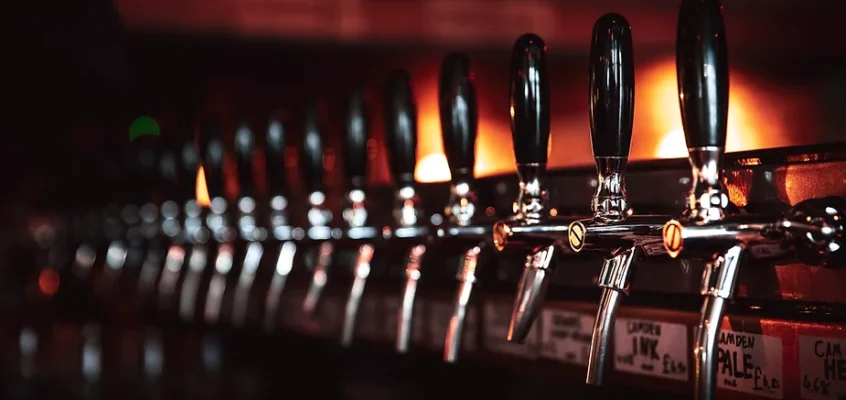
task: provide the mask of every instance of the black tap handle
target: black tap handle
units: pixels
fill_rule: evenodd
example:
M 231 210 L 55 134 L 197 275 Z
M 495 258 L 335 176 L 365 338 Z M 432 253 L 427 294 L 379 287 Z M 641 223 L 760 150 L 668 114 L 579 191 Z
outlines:
M 518 165 L 545 165 L 547 161 L 550 125 L 550 116 L 549 87 L 546 64 L 546 45 L 540 37 L 534 34 L 525 34 L 517 39 L 513 47 L 511 59 L 510 84 L 511 124 L 512 138 L 516 161 Z
M 323 162 L 324 148 L 324 140 L 319 122 L 319 114 L 316 104 L 310 103 L 306 108 L 305 112 L 303 141 L 302 146 L 302 152 L 300 157 L 301 163 L 302 178 L 307 191 L 311 193 L 324 190 L 324 184 L 323 180 L 324 174 Z
M 344 158 L 345 160 L 345 174 L 349 182 L 351 188 L 358 189 L 363 188 L 366 179 L 367 161 L 367 142 L 370 133 L 367 118 L 367 111 L 363 93 L 361 89 L 354 89 L 347 100 L 345 134 L 346 138 Z
M 683 127 L 688 148 L 715 147 L 725 148 L 726 139 L 729 91 L 729 75 L 725 29 L 722 14 L 722 6 L 718 0 L 684 0 L 680 7 L 677 31 L 677 78 Z
M 240 123 L 236 129 L 234 139 L 234 146 L 237 169 L 240 197 L 255 197 L 256 193 L 255 186 L 253 166 L 253 158 L 256 146 L 255 141 L 255 134 L 248 123 Z
M 593 153 L 595 158 L 627 158 L 630 152 L 634 111 L 634 98 L 635 78 L 631 27 L 626 19 L 621 15 L 611 13 L 601 16 L 594 25 L 591 46 L 589 74 L 589 100 L 590 122 Z
M 196 194 L 197 179 L 199 166 L 199 159 L 198 150 L 193 135 L 187 135 L 177 147 L 178 164 L 177 165 L 178 170 L 179 190 L 183 201 L 195 198 Z
M 389 76 L 385 101 L 385 137 L 390 168 L 396 185 L 401 186 L 409 185 L 414 183 L 414 172 L 417 160 L 416 154 L 417 146 L 417 110 L 412 89 L 410 83 L 410 74 L 405 71 L 393 71 Z
M 268 187 L 268 193 L 270 197 L 277 196 L 282 196 L 286 194 L 286 166 L 285 162 L 286 140 L 286 131 L 285 126 L 281 119 L 277 118 L 271 118 L 268 123 L 266 140 L 265 157 L 266 175 Z
M 204 119 L 200 122 L 198 131 L 199 153 L 204 172 L 208 194 L 211 199 L 218 197 L 225 197 L 224 163 L 225 149 L 222 134 L 222 124 L 218 119 Z
M 478 113 L 475 87 L 468 57 L 463 54 L 450 54 L 443 61 L 441 70 L 439 90 L 439 107 L 443 144 L 453 182 L 472 179 L 475 162 L 475 147 L 478 125 Z

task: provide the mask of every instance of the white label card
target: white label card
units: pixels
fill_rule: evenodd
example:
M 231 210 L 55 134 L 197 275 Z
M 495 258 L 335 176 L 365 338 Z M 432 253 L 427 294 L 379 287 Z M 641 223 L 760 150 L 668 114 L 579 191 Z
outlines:
M 682 381 L 688 381 L 688 354 L 690 350 L 686 326 L 681 324 L 622 318 L 618 318 L 615 323 L 614 336 L 614 362 L 615 370 L 632 373 Z
M 428 304 L 429 308 L 430 326 L 429 344 L 432 349 L 440 351 L 444 350 L 446 336 L 455 306 L 453 302 L 437 301 Z M 477 334 L 478 318 L 476 309 L 472 306 L 468 306 L 467 312 L 464 323 L 464 330 L 461 342 L 461 353 L 471 353 L 477 351 Z
M 799 340 L 799 365 L 802 382 L 801 395 L 803 399 L 818 400 L 826 400 L 830 399 L 839 400 L 846 399 L 846 338 L 837 338 L 800 335 Z
M 781 338 L 777 337 L 735 331 L 723 329 L 719 334 L 717 359 L 718 387 L 777 399 L 783 399 L 783 369 L 782 364 L 783 354 Z
M 589 356 L 592 332 L 595 319 L 593 316 L 570 311 L 547 309 L 542 311 L 541 318 L 541 356 L 547 358 L 578 365 L 587 365 Z
M 509 355 L 522 358 L 534 359 L 539 357 L 540 330 L 537 326 L 541 323 L 540 318 L 536 320 L 529 332 L 523 344 L 510 342 L 507 339 L 508 331 L 512 310 L 512 304 L 501 302 L 485 302 L 484 307 L 484 320 L 485 324 L 484 333 L 484 345 L 486 349 L 492 352 Z

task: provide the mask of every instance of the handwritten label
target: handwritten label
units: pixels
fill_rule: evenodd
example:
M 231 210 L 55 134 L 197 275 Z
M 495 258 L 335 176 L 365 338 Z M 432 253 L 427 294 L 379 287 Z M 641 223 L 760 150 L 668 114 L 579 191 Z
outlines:
M 428 304 L 430 320 L 429 329 L 430 329 L 429 344 L 432 349 L 440 351 L 444 350 L 445 341 L 449 326 L 455 307 L 454 302 L 438 301 Z M 468 306 L 467 313 L 464 322 L 464 327 L 463 336 L 461 342 L 461 352 L 466 353 L 472 353 L 478 350 L 476 339 L 477 337 L 478 315 L 476 308 Z
M 368 296 L 365 294 L 361 300 L 358 316 L 358 323 L 357 330 L 358 336 L 365 340 L 376 341 L 381 340 L 383 331 L 380 321 L 380 299 L 376 296 Z
M 846 399 L 846 339 L 800 335 L 799 342 L 800 374 L 802 378 L 802 385 L 801 394 L 802 398 L 814 400 L 835 399 L 839 400 Z
M 484 319 L 485 323 L 484 336 L 484 345 L 486 349 L 492 352 L 504 354 L 522 358 L 534 359 L 539 357 L 540 337 L 539 333 L 541 330 L 536 326 L 542 321 L 535 321 L 523 344 L 508 341 L 507 338 L 512 310 L 512 305 L 508 303 L 498 302 L 486 302 L 484 305 Z
M 548 309 L 541 312 L 541 346 L 540 353 L 542 357 L 578 365 L 587 365 L 589 356 L 592 332 L 595 319 L 593 316 L 570 311 Z
M 718 387 L 778 399 L 783 398 L 782 382 L 783 378 L 782 359 L 782 343 L 781 338 L 727 330 L 722 330 L 719 338 L 717 359 Z
M 386 297 L 384 302 L 385 306 L 385 314 L 384 337 L 388 340 L 395 343 L 397 339 L 398 329 L 398 321 L 401 304 L 401 298 L 397 297 Z M 417 345 L 427 345 L 426 337 L 425 314 L 424 303 L 418 300 L 415 303 L 413 311 L 411 331 L 410 343 Z
M 626 372 L 682 381 L 687 381 L 689 368 L 687 364 L 689 347 L 686 325 L 633 319 L 618 318 L 615 323 L 614 336 L 614 350 L 615 370 Z

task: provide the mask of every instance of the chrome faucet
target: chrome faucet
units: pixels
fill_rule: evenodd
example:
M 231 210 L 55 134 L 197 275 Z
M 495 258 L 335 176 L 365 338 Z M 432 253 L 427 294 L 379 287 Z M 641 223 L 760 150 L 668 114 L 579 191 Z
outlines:
M 324 137 L 321 131 L 317 106 L 313 101 L 306 107 L 302 151 L 300 155 L 302 178 L 308 192 L 309 209 L 307 215 L 309 227 L 306 232 L 308 239 L 319 243 L 312 268 L 312 277 L 303 304 L 303 312 L 312 317 L 316 316 L 328 278 L 334 250 L 333 242 L 329 241 L 331 237 L 331 229 L 329 225 L 333 217 L 331 211 L 326 208 L 326 198 L 324 184 L 324 168 L 323 164 L 324 148 Z
M 657 215 L 634 215 L 626 196 L 625 170 L 631 146 L 634 105 L 635 72 L 633 62 L 632 30 L 627 20 L 621 15 L 611 13 L 601 16 L 594 25 L 591 46 L 589 76 L 589 105 L 592 146 L 597 172 L 597 188 L 591 202 L 592 218 L 573 221 L 567 230 L 569 247 L 574 252 L 588 251 L 605 253 L 608 257 L 603 262 L 598 281 L 602 292 L 593 330 L 587 370 L 586 384 L 601 385 L 612 340 L 616 313 L 623 296 L 627 295 L 636 264 L 645 255 L 663 254 L 661 235 L 662 226 L 672 217 Z
M 273 331 L 277 326 L 281 296 L 293 267 L 298 245 L 293 240 L 293 228 L 291 224 L 289 212 L 289 195 L 285 177 L 286 164 L 285 159 L 287 133 L 283 121 L 276 116 L 270 118 L 266 131 L 265 156 L 266 179 L 269 202 L 269 224 L 272 238 L 280 243 L 273 269 L 271 280 L 265 296 L 264 315 L 264 326 L 266 331 Z
M 376 238 L 377 228 L 368 225 L 368 213 L 365 186 L 367 167 L 367 142 L 370 135 L 366 105 L 363 91 L 355 88 L 349 96 L 346 109 L 344 159 L 348 189 L 345 195 L 342 215 L 346 225 L 342 237 L 358 244 L 358 256 L 353 267 L 353 282 L 350 289 L 344 311 L 341 335 L 341 346 L 346 347 L 351 345 L 355 334 L 360 306 L 364 289 L 371 270 L 371 262 L 374 252 L 372 241 Z
M 532 253 L 527 258 L 514 302 L 507 339 L 514 342 L 523 342 L 537 315 L 548 284 L 552 262 L 557 251 L 556 244 L 561 231 L 566 231 L 567 225 L 554 224 L 550 228 L 547 224 L 547 191 L 544 184 L 548 154 L 549 131 L 550 127 L 549 93 L 546 63 L 546 43 L 535 34 L 525 34 L 517 39 L 512 49 L 510 79 L 510 110 L 512 137 L 520 188 L 518 196 L 513 206 L 514 215 L 509 220 L 497 222 L 493 229 L 493 242 L 498 251 L 510 248 L 528 247 Z
M 456 276 L 459 286 L 456 293 L 453 313 L 448 326 L 444 343 L 444 361 L 452 363 L 458 359 L 460 353 L 468 307 L 477 277 L 477 270 L 482 265 L 484 252 L 490 252 L 489 246 L 484 243 L 489 237 L 492 226 L 478 223 L 476 194 L 474 184 L 475 148 L 478 126 L 478 115 L 476 91 L 469 59 L 465 55 L 454 53 L 446 56 L 442 63 L 439 87 L 439 105 L 442 139 L 451 175 L 450 197 L 444 213 L 448 216 L 448 223 L 436 231 L 441 246 L 458 246 L 463 253 L 461 265 Z
M 412 329 L 417 283 L 421 276 L 421 266 L 427 250 L 428 228 L 425 224 L 414 177 L 417 158 L 417 108 L 411 84 L 411 78 L 407 71 L 392 71 L 388 79 L 385 96 L 384 115 L 385 137 L 390 169 L 396 187 L 393 214 L 395 227 L 392 234 L 395 240 L 410 242 L 405 268 L 405 282 L 397 319 L 397 334 L 395 349 L 398 353 L 404 353 L 408 350 Z
M 716 0 L 684 0 L 679 11 L 677 42 L 677 67 L 680 107 L 692 171 L 692 186 L 685 215 L 680 219 L 667 222 L 662 232 L 664 246 L 671 257 L 695 257 L 707 260 L 700 292 L 705 297 L 699 323 L 695 331 L 693 351 L 695 399 L 712 400 L 716 395 L 718 339 L 727 304 L 732 299 L 739 267 L 745 259 L 754 255 L 753 247 L 779 244 L 805 263 L 828 265 L 843 265 L 846 259 L 842 248 L 843 222 L 846 200 L 836 197 L 807 200 L 796 205 L 785 215 L 743 215 L 731 212 L 733 206 L 723 185 L 722 162 L 726 139 L 729 93 L 729 74 L 726 39 L 721 4 Z

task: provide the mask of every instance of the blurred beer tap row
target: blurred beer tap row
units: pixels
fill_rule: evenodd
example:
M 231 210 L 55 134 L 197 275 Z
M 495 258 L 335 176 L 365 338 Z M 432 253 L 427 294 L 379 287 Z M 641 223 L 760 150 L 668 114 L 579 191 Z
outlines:
M 592 264 L 598 303 L 586 347 L 586 384 L 596 386 L 612 384 L 606 376 L 622 358 L 614 352 L 623 326 L 616 320 L 643 263 L 659 260 L 662 268 L 689 270 L 689 261 L 704 263 L 698 321 L 674 339 L 685 349 L 678 366 L 664 354 L 663 367 L 692 382 L 691 394 L 698 400 L 716 399 L 727 359 L 722 349 L 724 320 L 737 288 L 739 274 L 764 262 L 797 261 L 809 269 L 842 267 L 846 262 L 842 248 L 846 199 L 832 195 L 803 199 L 781 213 L 752 213 L 732 203 L 724 171 L 730 83 L 728 49 L 722 6 L 717 0 L 682 0 L 678 17 L 676 48 L 678 95 L 691 171 L 689 195 L 675 213 L 648 213 L 649 208 L 629 201 L 626 183 L 628 157 L 632 145 L 636 79 L 633 44 L 638 38 L 624 15 L 605 13 L 594 23 L 587 69 L 589 129 L 595 165 L 595 192 L 581 210 L 560 214 L 554 206 L 576 189 L 551 185 L 548 159 L 569 154 L 550 154 L 550 79 L 582 79 L 559 75 L 547 69 L 547 43 L 536 33 L 519 36 L 512 47 L 507 89 L 516 172 L 517 196 L 507 218 L 485 210 L 474 171 L 479 123 L 472 60 L 463 53 L 449 53 L 441 64 L 438 88 L 440 132 L 451 178 L 448 185 L 423 185 L 417 181 L 418 110 L 410 73 L 399 69 L 386 76 L 377 96 L 361 87 L 352 89 L 339 109 L 344 179 L 339 204 L 333 204 L 325 177 L 327 118 L 317 97 L 304 100 L 299 125 L 275 115 L 260 120 L 224 117 L 210 113 L 185 117 L 174 124 L 177 135 L 140 138 L 121 151 L 105 155 L 101 176 L 79 176 L 111 187 L 109 199 L 79 196 L 77 212 L 32 234 L 38 245 L 38 272 L 29 279 L 53 297 L 28 296 L 24 306 L 85 323 L 82 373 L 87 386 L 94 388 L 103 368 L 98 344 L 123 322 L 143 326 L 145 378 L 154 383 L 161 374 L 162 329 L 174 326 L 199 334 L 179 343 L 213 376 L 221 372 L 220 347 L 231 334 L 323 336 L 347 350 L 363 337 L 374 307 L 380 308 L 380 339 L 404 356 L 429 339 L 447 364 L 461 362 L 494 319 L 508 320 L 507 333 L 498 339 L 518 352 L 531 346 L 550 293 L 569 290 L 554 284 L 555 277 L 576 273 L 575 263 Z M 381 98 L 385 149 L 393 185 L 389 196 L 368 186 L 369 146 L 373 128 L 372 99 Z M 39 331 L 28 321 L 20 335 L 21 371 L 30 369 Z M 479 309 L 488 296 L 514 296 L 510 309 L 482 316 Z M 293 188 L 285 175 L 294 153 L 302 188 Z M 443 318 L 425 307 L 433 301 L 449 303 Z M 519 275 L 506 290 L 499 275 Z M 194 196 L 198 186 L 208 191 L 207 203 Z M 660 331 L 635 322 L 626 328 Z M 762 393 L 783 393 L 770 383 Z M 446 199 L 437 205 L 423 204 L 431 199 Z M 433 190 L 444 191 L 435 197 L 421 194 Z M 235 196 L 226 185 L 237 180 Z M 831 329 L 843 339 L 843 327 Z

